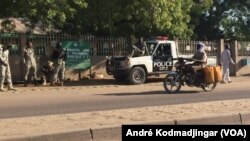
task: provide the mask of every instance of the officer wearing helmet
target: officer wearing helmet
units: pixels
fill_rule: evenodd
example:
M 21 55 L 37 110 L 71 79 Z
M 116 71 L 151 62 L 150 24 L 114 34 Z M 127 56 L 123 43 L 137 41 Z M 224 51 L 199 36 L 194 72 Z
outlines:
M 4 87 L 4 83 L 5 79 L 5 77 L 8 85 L 8 90 L 15 90 L 13 91 L 17 90 L 13 87 L 11 76 L 9 61 L 9 49 L 12 47 L 10 46 L 12 45 L 8 44 L 4 46 L 0 45 L 0 91 L 5 91 Z

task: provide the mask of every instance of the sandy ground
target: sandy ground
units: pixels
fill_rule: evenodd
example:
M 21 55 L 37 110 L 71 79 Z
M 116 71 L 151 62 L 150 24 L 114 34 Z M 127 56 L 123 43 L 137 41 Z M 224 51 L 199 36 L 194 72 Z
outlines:
M 71 131 L 85 130 L 112 127 L 120 126 L 123 124 L 133 124 L 150 123 L 166 121 L 180 120 L 194 118 L 210 117 L 214 117 L 220 115 L 228 115 L 242 113 L 250 113 L 250 99 L 246 99 L 244 100 L 235 100 L 225 101 L 209 102 L 177 105 L 159 106 L 138 108 L 126 109 L 104 111 L 90 112 L 71 114 L 53 115 L 21 118 L 5 119 L 0 119 L 0 140 L 3 139 L 21 137 L 39 135 L 57 133 Z
M 243 99 L 239 100 L 233 100 L 223 101 L 207 102 L 175 105 L 157 106 L 138 108 L 125 109 L 113 110 L 101 111 L 89 112 L 70 114 L 66 114 L 52 115 L 31 117 L 19 118 L 0 119 L 0 140 L 4 139 L 48 134 L 59 133 L 63 132 L 84 130 L 104 128 L 111 127 L 117 127 L 123 124 L 136 124 L 153 123 L 169 121 L 191 119 L 196 118 L 213 117 L 220 116 L 233 115 L 241 113 L 250 113 L 250 99 Z M 21 90 L 23 94 L 20 96 L 29 96 L 27 91 Z M 2 96 L 2 98 L 7 98 L 7 94 Z M 35 89 L 31 89 L 31 91 L 35 91 Z M 241 83 L 237 83 L 233 85 L 236 85 Z M 243 80 L 237 80 L 239 82 Z M 244 124 L 250 124 L 249 122 Z M 246 80 L 249 81 L 249 78 Z M 38 88 L 42 90 L 42 88 Z M 17 97 L 18 95 L 14 96 Z

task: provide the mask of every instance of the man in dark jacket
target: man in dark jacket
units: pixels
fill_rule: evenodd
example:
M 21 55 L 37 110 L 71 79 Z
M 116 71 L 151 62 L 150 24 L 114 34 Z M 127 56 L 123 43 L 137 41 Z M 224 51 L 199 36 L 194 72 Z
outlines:
M 144 41 L 142 37 L 140 37 L 134 45 L 133 44 L 134 49 L 132 53 L 132 57 L 136 51 L 136 54 L 137 52 L 139 56 L 144 56 L 145 54 L 145 50 L 146 46 Z
M 65 73 L 65 62 L 67 58 L 67 50 L 64 50 L 61 45 L 61 42 L 57 42 L 56 44 L 56 48 L 54 50 L 52 54 L 52 59 L 54 63 L 54 67 L 55 65 L 53 76 L 51 81 L 51 85 L 56 85 L 54 84 L 58 83 L 62 86 L 63 86 Z

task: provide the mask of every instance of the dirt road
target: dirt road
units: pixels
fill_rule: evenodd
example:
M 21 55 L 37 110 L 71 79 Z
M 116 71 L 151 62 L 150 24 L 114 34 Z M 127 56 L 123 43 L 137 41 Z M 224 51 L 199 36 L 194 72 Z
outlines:
M 157 123 L 161 122 L 164 123 L 171 122 L 175 120 L 185 120 L 198 118 L 222 116 L 244 114 L 250 113 L 250 99 L 242 99 L 240 100 L 230 100 L 222 101 L 206 102 L 187 104 L 170 105 L 158 106 L 151 106 L 139 108 L 134 108 L 114 110 L 101 111 L 87 112 L 71 114 L 64 114 L 41 116 L 18 118 L 0 119 L 0 140 L 15 138 L 44 135 L 69 132 L 76 131 L 82 131 L 92 129 L 98 129 L 114 127 L 118 127 L 124 124 L 134 124 Z M 243 124 L 249 124 L 250 122 L 247 120 L 243 120 Z M 32 90 L 27 92 L 27 96 Z M 239 82 L 243 80 L 239 80 Z

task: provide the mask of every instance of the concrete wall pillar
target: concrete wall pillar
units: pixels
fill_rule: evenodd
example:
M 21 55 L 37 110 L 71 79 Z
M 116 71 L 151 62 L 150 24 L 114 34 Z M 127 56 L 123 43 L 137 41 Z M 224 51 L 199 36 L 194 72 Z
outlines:
M 224 48 L 225 43 L 224 45 L 224 39 L 220 39 L 219 44 L 219 46 L 217 52 L 217 64 L 221 64 L 221 60 L 220 62 L 222 52 Z
M 240 75 L 236 72 L 239 70 L 238 61 L 239 63 L 238 50 L 238 43 L 239 42 L 235 41 L 233 42 L 233 46 L 231 50 L 232 50 L 232 58 L 235 63 L 235 65 L 232 65 L 232 69 L 233 67 L 232 71 L 232 75 L 234 76 L 238 76 Z
M 24 80 L 24 76 L 25 70 L 24 71 L 25 67 L 24 69 L 23 56 L 23 51 L 26 46 L 27 38 L 26 34 L 25 33 L 21 33 L 19 36 L 20 42 L 20 50 L 21 48 L 20 53 L 20 57 L 21 59 L 20 64 L 21 80 Z

